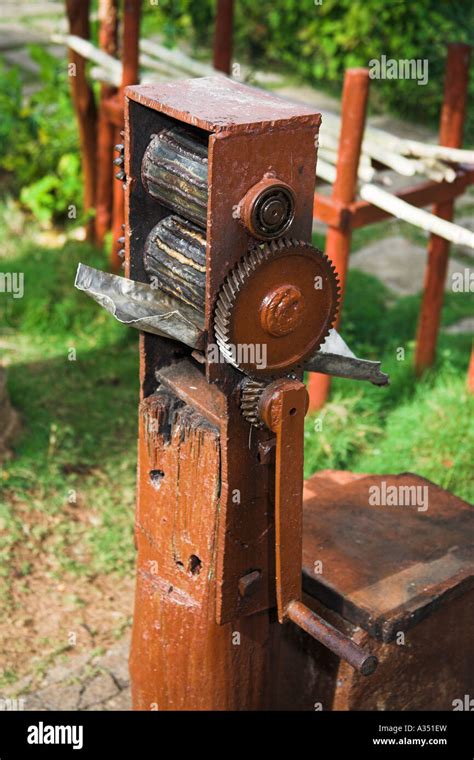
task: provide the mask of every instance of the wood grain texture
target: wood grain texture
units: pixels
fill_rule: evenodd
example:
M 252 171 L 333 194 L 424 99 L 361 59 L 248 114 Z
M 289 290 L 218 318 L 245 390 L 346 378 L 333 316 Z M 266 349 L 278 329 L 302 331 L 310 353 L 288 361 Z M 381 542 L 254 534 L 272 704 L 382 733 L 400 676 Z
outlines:
M 268 613 L 261 613 L 223 625 L 216 624 L 216 535 L 219 513 L 221 483 L 219 430 L 198 413 L 171 394 L 160 392 L 145 399 L 140 406 L 140 437 L 136 539 L 138 551 L 136 605 L 130 663 L 134 707 L 139 710 L 200 709 L 263 709 L 268 699 L 268 646 L 269 624 Z

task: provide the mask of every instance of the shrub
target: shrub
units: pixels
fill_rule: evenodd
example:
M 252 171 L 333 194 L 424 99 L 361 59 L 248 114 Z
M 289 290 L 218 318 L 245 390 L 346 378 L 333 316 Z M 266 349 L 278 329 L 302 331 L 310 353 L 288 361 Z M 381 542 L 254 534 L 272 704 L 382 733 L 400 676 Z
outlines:
M 429 59 L 429 81 L 424 87 L 411 80 L 376 80 L 372 86 L 371 104 L 377 108 L 391 109 L 402 116 L 436 125 L 442 98 L 446 44 L 451 41 L 472 42 L 474 23 L 474 4 L 468 0 L 452 3 L 435 0 L 419 0 L 415 3 L 401 0 L 325 0 L 319 5 L 313 0 L 258 0 L 236 0 L 235 10 L 234 55 L 238 59 L 293 72 L 309 82 L 330 90 L 339 90 L 346 67 L 367 66 L 370 60 L 385 55 L 389 58 Z M 145 29 L 158 26 L 170 44 L 175 44 L 185 37 L 195 45 L 212 45 L 216 0 L 160 0 L 159 8 L 150 7 L 145 14 Z M 466 137 L 474 142 L 474 114 L 471 109 Z
M 2 116 L 0 123 L 0 168 L 12 175 L 13 190 L 19 193 L 21 202 L 42 222 L 63 219 L 70 204 L 75 204 L 79 216 L 81 212 L 82 195 L 80 159 L 76 123 L 67 80 L 67 68 L 64 61 L 59 61 L 40 47 L 31 47 L 31 54 L 39 66 L 41 87 L 29 97 L 25 97 L 23 84 L 18 69 L 7 69 L 0 63 L 0 109 Z

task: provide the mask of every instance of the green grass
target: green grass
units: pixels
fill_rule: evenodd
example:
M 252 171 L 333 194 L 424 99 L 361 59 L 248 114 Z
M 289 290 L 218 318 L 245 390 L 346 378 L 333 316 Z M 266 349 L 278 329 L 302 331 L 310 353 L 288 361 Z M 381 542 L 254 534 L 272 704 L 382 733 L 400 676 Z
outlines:
M 24 272 L 25 294 L 23 299 L 14 299 L 8 294 L 0 294 L 0 313 L 2 358 L 8 366 L 8 382 L 11 399 L 22 418 L 22 434 L 15 448 L 14 457 L 3 464 L 0 474 L 0 519 L 5 529 L 1 544 L 5 573 L 14 548 L 21 538 L 34 556 L 46 552 L 55 556 L 55 572 L 59 575 L 65 570 L 84 573 L 128 571 L 133 563 L 132 531 L 136 458 L 136 430 L 138 387 L 137 334 L 120 326 L 84 294 L 73 288 L 74 276 L 78 261 L 106 269 L 107 263 L 102 253 L 83 243 L 69 242 L 59 247 L 42 247 L 36 243 L 35 228 L 25 229 L 14 245 L 3 228 L 0 237 L 7 254 L 0 263 L 2 271 Z

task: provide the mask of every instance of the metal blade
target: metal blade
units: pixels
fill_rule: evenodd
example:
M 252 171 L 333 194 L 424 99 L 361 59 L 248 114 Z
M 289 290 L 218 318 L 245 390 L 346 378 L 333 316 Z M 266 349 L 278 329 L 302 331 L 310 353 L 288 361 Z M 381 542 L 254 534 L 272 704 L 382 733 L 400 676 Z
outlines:
M 320 348 L 304 365 L 305 371 L 317 372 L 339 377 L 357 380 L 367 380 L 376 385 L 382 386 L 389 384 L 389 376 L 381 371 L 379 362 L 357 358 L 334 328 L 330 332 L 325 342 Z
M 202 349 L 204 341 L 204 319 L 200 313 L 145 283 L 140 283 L 123 277 L 110 274 L 79 263 L 74 286 L 83 291 L 108 311 L 121 323 L 159 336 L 177 340 L 195 349 Z

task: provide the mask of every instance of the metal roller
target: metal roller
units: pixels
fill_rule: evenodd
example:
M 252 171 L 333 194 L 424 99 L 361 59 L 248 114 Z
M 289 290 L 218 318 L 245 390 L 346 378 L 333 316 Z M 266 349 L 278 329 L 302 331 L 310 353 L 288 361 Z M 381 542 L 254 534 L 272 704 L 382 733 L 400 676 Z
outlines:
M 191 133 L 181 128 L 164 129 L 153 136 L 142 159 L 142 182 L 150 195 L 174 211 L 205 228 L 207 216 L 208 186 L 208 166 L 207 145 L 202 143 Z
M 176 215 L 172 215 L 162 220 L 152 229 L 146 241 L 144 251 L 144 264 L 153 286 L 178 299 L 182 302 L 195 308 L 200 312 L 204 312 L 206 273 L 206 240 L 204 232 L 196 225 Z
M 205 229 L 207 220 L 208 190 L 208 164 L 207 145 L 192 132 L 182 128 L 164 129 L 164 130 L 152 136 L 142 160 L 142 182 L 147 191 L 162 204 Z M 264 176 L 249 189 L 238 205 L 236 217 L 252 236 L 260 240 L 270 240 L 282 235 L 291 227 L 295 214 L 295 194 L 290 186 L 276 177 Z

